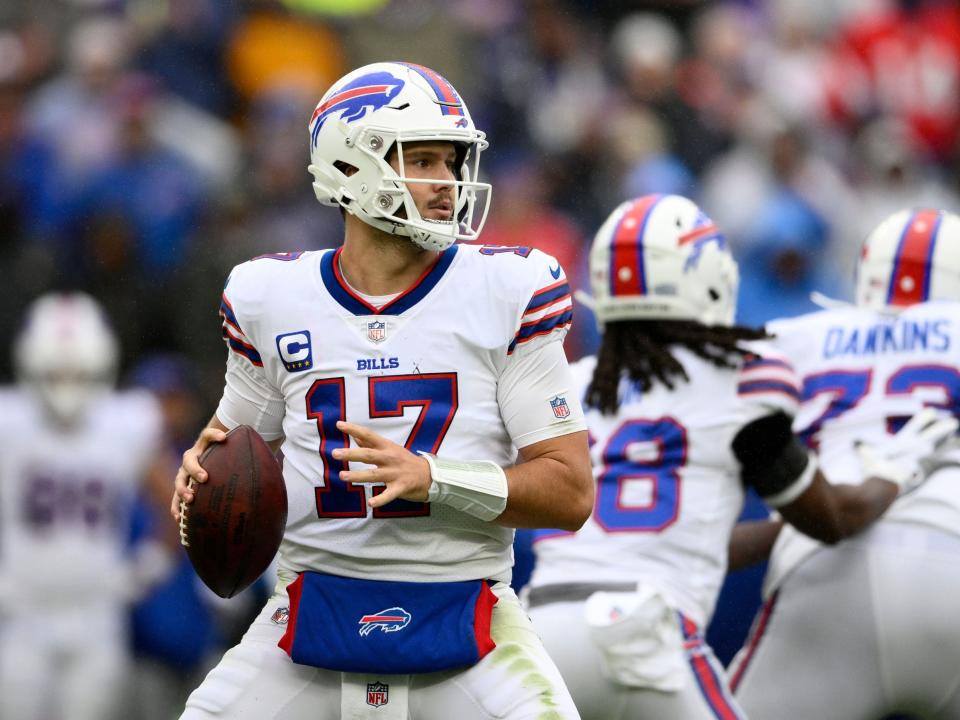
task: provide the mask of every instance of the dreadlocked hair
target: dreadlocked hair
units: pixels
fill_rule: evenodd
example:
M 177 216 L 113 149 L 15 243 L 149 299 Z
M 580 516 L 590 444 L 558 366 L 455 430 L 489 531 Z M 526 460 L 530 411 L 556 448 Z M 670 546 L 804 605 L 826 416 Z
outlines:
M 743 341 L 771 338 L 764 330 L 741 326 L 708 326 L 695 321 L 681 320 L 630 320 L 607 323 L 592 380 L 587 390 L 587 405 L 597 408 L 604 414 L 613 414 L 617 410 L 619 385 L 624 373 L 645 392 L 650 390 L 657 380 L 673 390 L 677 378 L 689 381 L 686 371 L 670 350 L 673 345 L 683 346 L 698 356 L 721 368 L 737 368 L 742 358 L 752 353 L 738 344 Z

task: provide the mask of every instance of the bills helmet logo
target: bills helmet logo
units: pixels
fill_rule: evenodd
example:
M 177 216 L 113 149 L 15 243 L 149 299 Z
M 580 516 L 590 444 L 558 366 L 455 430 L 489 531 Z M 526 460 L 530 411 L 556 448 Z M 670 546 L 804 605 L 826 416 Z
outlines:
M 570 409 L 565 398 L 558 396 L 549 401 L 554 415 L 557 419 L 563 419 L 570 416 Z
M 402 630 L 409 624 L 412 618 L 411 614 L 402 608 L 398 607 L 394 607 L 372 614 L 363 615 L 359 621 L 361 627 L 358 633 L 362 636 L 367 636 L 375 629 L 379 629 L 385 633 L 396 632 Z
M 367 704 L 376 707 L 384 705 L 389 702 L 389 685 L 381 682 L 367 683 Z
M 386 338 L 385 327 L 385 323 L 382 321 L 375 321 L 367 324 L 367 336 L 370 341 L 377 343 L 381 342 Z
M 727 246 L 726 239 L 712 220 L 701 210 L 698 215 L 692 229 L 678 239 L 678 244 L 682 246 L 692 243 L 693 247 L 684 264 L 684 271 L 686 272 L 698 265 L 704 247 L 711 242 L 717 243 L 719 249 L 724 250 Z
M 312 143 L 315 147 L 319 132 L 327 118 L 341 112 L 341 119 L 348 123 L 361 119 L 370 111 L 375 111 L 389 103 L 404 88 L 405 82 L 387 72 L 375 72 L 360 76 L 339 89 L 326 100 L 317 106 L 311 118 L 312 129 L 311 133 Z

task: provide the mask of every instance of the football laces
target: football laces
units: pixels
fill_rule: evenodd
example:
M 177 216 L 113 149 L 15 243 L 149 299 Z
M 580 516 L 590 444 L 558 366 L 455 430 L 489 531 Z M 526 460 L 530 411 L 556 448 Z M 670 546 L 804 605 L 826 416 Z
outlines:
M 190 545 L 187 534 L 187 523 L 186 519 L 188 507 L 183 499 L 181 499 L 179 507 L 180 514 L 179 527 L 180 541 L 182 546 L 189 547 Z M 195 488 L 195 480 L 190 477 L 188 488 L 192 490 Z

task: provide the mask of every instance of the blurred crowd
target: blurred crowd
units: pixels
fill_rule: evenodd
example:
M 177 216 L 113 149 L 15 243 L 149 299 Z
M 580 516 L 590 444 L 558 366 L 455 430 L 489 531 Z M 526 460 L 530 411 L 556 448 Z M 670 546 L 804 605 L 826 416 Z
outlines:
M 612 208 L 628 197 L 654 192 L 680 193 L 695 199 L 726 233 L 741 264 L 740 322 L 754 324 L 811 310 L 810 291 L 849 298 L 853 262 L 864 233 L 894 210 L 921 204 L 960 212 L 960 5 L 953 0 L 412 0 L 12 0 L 0 11 L 0 331 L 11 338 L 29 301 L 49 289 L 85 289 L 105 305 L 120 337 L 124 382 L 148 388 L 165 400 L 173 459 L 214 409 L 222 386 L 224 352 L 217 313 L 221 288 L 232 265 L 261 253 L 336 246 L 343 235 L 341 216 L 315 202 L 307 173 L 307 120 L 320 95 L 346 70 L 377 60 L 408 60 L 434 68 L 454 83 L 491 142 L 481 169 L 495 188 L 484 243 L 537 246 L 558 257 L 575 285 L 586 285 L 586 249 L 593 231 Z M 593 349 L 596 339 L 589 314 L 579 309 L 567 349 L 572 360 Z M 180 628 L 192 638 L 211 636 L 200 649 L 216 645 L 214 621 L 203 628 Z M 0 379 L 12 378 L 11 358 L 1 355 Z M 174 657 L 186 640 L 154 652 Z

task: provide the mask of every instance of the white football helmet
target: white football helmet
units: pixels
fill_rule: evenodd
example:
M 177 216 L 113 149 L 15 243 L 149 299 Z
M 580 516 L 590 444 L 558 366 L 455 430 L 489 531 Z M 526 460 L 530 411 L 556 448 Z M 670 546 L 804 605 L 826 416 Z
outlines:
M 879 310 L 901 308 L 929 300 L 946 299 L 960 301 L 960 217 L 950 212 L 932 209 L 901 210 L 886 218 L 871 232 L 863 243 L 856 271 L 856 299 L 858 305 Z
M 309 170 L 315 178 L 313 185 L 318 200 L 325 205 L 339 206 L 369 224 L 388 233 L 405 236 L 426 250 L 444 250 L 456 240 L 476 240 L 489 210 L 490 184 L 477 182 L 480 152 L 488 146 L 483 132 L 477 130 L 463 101 L 450 83 L 428 67 L 398 62 L 369 64 L 348 74 L 332 86 L 318 103 L 309 123 L 311 156 Z M 403 142 L 450 141 L 457 147 L 454 218 L 448 222 L 422 218 L 407 187 L 409 183 L 429 183 L 438 181 L 406 178 L 403 168 Z M 399 173 L 388 163 L 388 156 L 395 147 L 399 161 Z
M 98 303 L 85 293 L 51 293 L 38 298 L 28 310 L 25 326 L 15 342 L 14 357 L 18 378 L 35 392 L 43 404 L 59 423 L 72 424 L 79 420 L 94 399 L 109 389 L 114 382 L 118 358 L 118 345 Z
M 740 274 L 724 237 L 713 222 L 689 199 L 675 195 L 654 194 L 625 202 L 615 209 L 596 234 L 590 253 L 590 277 L 593 296 L 590 302 L 600 323 L 621 320 L 645 319 L 658 320 L 693 320 L 708 325 L 732 325 Z

